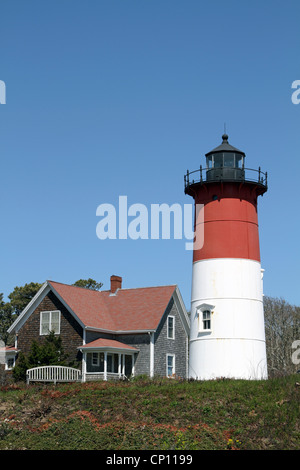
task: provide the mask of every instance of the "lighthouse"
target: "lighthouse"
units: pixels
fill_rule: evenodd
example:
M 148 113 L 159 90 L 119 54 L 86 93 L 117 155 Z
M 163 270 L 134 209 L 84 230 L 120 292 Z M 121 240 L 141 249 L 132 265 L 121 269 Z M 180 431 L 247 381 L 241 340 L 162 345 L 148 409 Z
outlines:
M 267 190 L 267 173 L 245 167 L 245 153 L 229 144 L 228 135 L 224 134 L 220 145 L 206 154 L 206 165 L 185 175 L 185 193 L 193 197 L 195 206 L 195 231 L 196 240 L 204 237 L 202 245 L 194 242 L 192 275 L 189 358 L 189 377 L 201 380 L 217 379 L 222 377 L 240 379 L 267 379 L 267 369 L 263 301 L 263 271 L 261 267 L 257 207 L 258 196 L 263 195 Z

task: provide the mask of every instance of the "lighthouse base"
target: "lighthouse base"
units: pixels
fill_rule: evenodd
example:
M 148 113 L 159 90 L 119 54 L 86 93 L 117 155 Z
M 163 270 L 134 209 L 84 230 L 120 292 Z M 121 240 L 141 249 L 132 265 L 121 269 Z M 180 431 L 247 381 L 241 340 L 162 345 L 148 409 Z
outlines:
M 228 338 L 224 339 L 216 338 L 213 340 L 197 341 L 190 341 L 189 377 L 198 380 L 211 380 L 221 378 L 256 380 L 267 379 L 267 367 L 265 351 L 265 341 L 255 341 L 251 339 L 234 339 Z
M 260 262 L 246 259 L 224 258 L 198 261 L 193 264 L 193 280 L 192 289 L 190 342 L 189 359 L 189 377 L 201 380 L 207 380 L 222 377 L 238 379 L 267 379 L 267 363 L 264 325 L 262 273 Z

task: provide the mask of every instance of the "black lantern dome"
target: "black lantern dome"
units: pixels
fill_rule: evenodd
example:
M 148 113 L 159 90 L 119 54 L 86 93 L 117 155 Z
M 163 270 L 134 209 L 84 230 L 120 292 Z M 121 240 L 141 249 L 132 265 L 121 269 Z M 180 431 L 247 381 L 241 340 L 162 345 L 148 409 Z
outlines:
M 222 139 L 223 139 L 222 144 L 206 154 L 207 177 L 207 181 L 230 180 L 232 181 L 237 180 L 242 180 L 245 178 L 244 165 L 245 153 L 229 144 L 227 134 L 223 134 Z
M 185 193 L 189 194 L 193 192 L 195 185 L 204 185 L 219 182 L 245 183 L 255 184 L 255 186 L 260 188 L 260 195 L 267 191 L 267 172 L 262 172 L 260 166 L 258 170 L 247 168 L 245 168 L 245 158 L 246 156 L 244 152 L 234 147 L 228 143 L 228 136 L 225 132 L 222 137 L 222 144 L 205 154 L 206 160 L 206 168 L 202 168 L 202 164 L 199 169 L 192 171 L 187 170 L 187 173 L 184 177 Z

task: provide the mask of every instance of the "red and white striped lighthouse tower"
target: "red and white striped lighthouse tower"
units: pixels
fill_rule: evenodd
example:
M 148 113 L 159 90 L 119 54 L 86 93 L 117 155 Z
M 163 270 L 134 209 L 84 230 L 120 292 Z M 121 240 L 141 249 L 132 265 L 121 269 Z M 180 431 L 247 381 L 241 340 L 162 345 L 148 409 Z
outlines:
M 224 133 L 222 144 L 206 154 L 206 168 L 187 173 L 185 177 L 185 193 L 193 197 L 196 205 L 203 205 L 201 221 L 195 219 L 195 230 L 196 240 L 204 235 L 204 244 L 199 250 L 195 242 L 193 257 L 189 370 L 189 376 L 201 380 L 222 377 L 252 379 L 267 379 L 267 367 L 265 339 L 262 284 L 263 270 L 261 269 L 257 209 L 257 199 L 267 191 L 267 173 L 245 168 L 245 153 L 228 144 L 228 136 Z

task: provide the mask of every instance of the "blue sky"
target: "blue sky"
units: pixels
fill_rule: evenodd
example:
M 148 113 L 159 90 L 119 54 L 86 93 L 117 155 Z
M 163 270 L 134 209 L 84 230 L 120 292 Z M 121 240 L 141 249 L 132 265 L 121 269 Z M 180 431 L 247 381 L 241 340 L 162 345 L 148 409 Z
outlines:
M 185 250 L 185 240 L 99 240 L 96 235 L 96 208 L 103 203 L 117 204 L 120 195 L 126 195 L 130 204 L 178 203 L 182 205 L 193 201 L 184 195 L 183 177 L 187 169 L 192 170 L 204 163 L 204 154 L 220 144 L 225 121 L 230 143 L 246 152 L 246 166 L 269 171 L 269 190 L 259 201 L 259 217 L 262 266 L 265 270 L 264 287 L 266 295 L 281 297 L 300 306 L 299 193 L 300 160 L 299 156 L 300 106 L 291 103 L 292 82 L 300 78 L 299 58 L 300 36 L 299 20 L 300 4 L 298 0 L 229 1 L 163 0 L 12 0 L 1 3 L 1 55 L 0 78 L 6 85 L 6 105 L 0 105 L 1 217 L 0 248 L 0 291 L 7 295 L 18 285 L 50 279 L 71 284 L 78 279 L 91 277 L 109 287 L 110 274 L 122 275 L 124 288 L 177 283 L 189 309 L 192 265 L 192 253 Z

